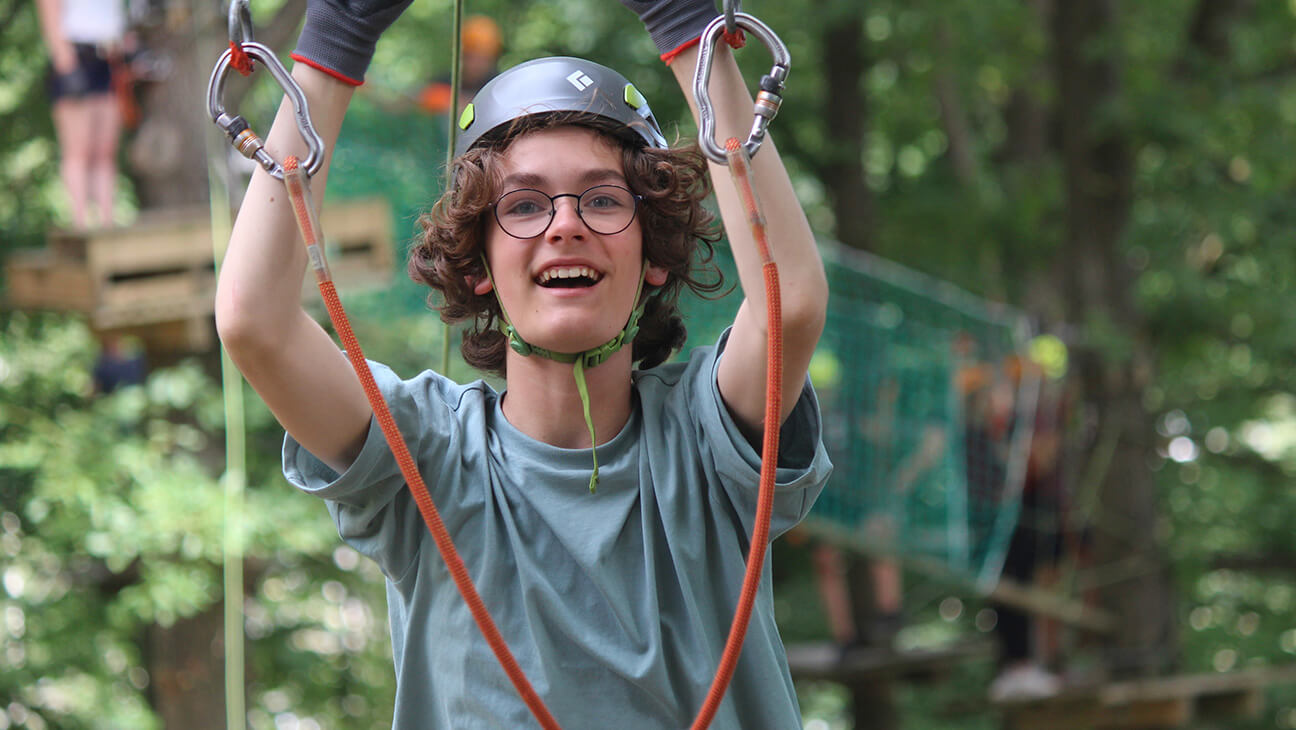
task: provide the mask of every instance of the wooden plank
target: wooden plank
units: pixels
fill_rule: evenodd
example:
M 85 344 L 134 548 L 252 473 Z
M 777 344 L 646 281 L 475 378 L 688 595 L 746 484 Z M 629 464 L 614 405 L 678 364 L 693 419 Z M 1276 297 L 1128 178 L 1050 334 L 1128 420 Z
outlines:
M 796 679 L 824 680 L 847 684 L 863 680 L 893 679 L 919 682 L 928 681 L 946 674 L 957 665 L 972 661 L 993 659 L 995 650 L 992 644 L 986 641 L 967 641 L 940 648 L 897 651 L 883 648 L 863 648 L 852 650 L 843 656 L 836 645 L 828 642 L 789 645 L 786 650 L 790 673 Z
M 1038 701 L 1025 704 L 1008 713 L 1007 726 L 1013 730 L 1115 730 L 1155 730 L 1180 727 L 1193 719 L 1192 702 L 1186 698 L 1165 698 L 1112 706 L 1098 704 L 1080 699 L 1068 701 Z
M 954 573 L 943 562 L 912 554 L 898 555 L 891 546 L 880 543 L 865 532 L 848 529 L 811 515 L 800 528 L 847 550 L 866 556 L 889 556 L 898 558 L 906 567 L 952 585 L 966 588 L 997 602 L 1037 614 L 1051 617 L 1077 628 L 1096 633 L 1111 633 L 1120 620 L 1110 613 L 1086 604 L 1081 600 L 1000 577 L 995 586 L 988 589 L 969 580 L 968 576 Z
M 209 209 L 205 207 L 184 207 L 159 211 L 144 211 L 131 226 L 92 229 L 81 231 L 53 231 L 48 238 L 48 248 L 57 258 L 84 262 L 95 276 L 111 276 L 118 273 L 192 266 L 209 266 L 212 259 Z
M 1113 633 L 1119 624 L 1115 615 L 1084 603 L 1080 600 L 1066 597 L 1058 593 L 1023 584 L 1006 577 L 1001 577 L 986 598 L 1037 615 L 1051 617 L 1069 625 L 1096 633 Z
M 1203 720 L 1216 721 L 1241 718 L 1256 718 L 1262 715 L 1265 705 L 1265 696 L 1262 688 L 1256 687 L 1223 694 L 1210 694 L 1197 697 L 1196 716 Z
M 209 316 L 153 322 L 143 325 L 129 325 L 118 327 L 95 327 L 94 332 L 101 338 L 109 336 L 131 336 L 141 340 L 151 359 L 162 353 L 173 355 L 196 352 L 205 352 L 211 350 L 215 343 L 214 324 Z
M 1123 681 L 1105 685 L 1100 689 L 1102 701 L 1106 703 L 1120 703 L 1136 698 L 1158 698 L 1209 695 L 1215 695 L 1259 688 L 1275 684 L 1296 682 L 1296 665 L 1290 666 L 1262 668 L 1222 673 L 1205 673 Z
M 197 299 L 210 300 L 214 294 L 215 278 L 211 272 L 182 270 L 164 272 L 117 282 L 103 288 L 98 307 L 109 309 L 120 307 L 127 308 L 140 304 Z
M 1242 717 L 1256 717 L 1263 712 L 1263 687 L 1275 684 L 1296 682 L 1296 667 L 1275 667 L 1227 673 L 1212 673 L 1132 680 L 1086 687 L 1072 687 L 1050 698 L 1003 701 L 995 704 L 1004 712 L 1007 725 L 1015 730 L 1082 730 L 1086 728 L 1101 728 L 1111 730 L 1144 730 L 1177 727 L 1202 719 L 1224 720 Z
M 90 313 L 90 321 L 93 328 L 98 329 L 118 328 L 136 325 L 144 325 L 196 318 L 210 318 L 212 313 L 212 304 L 210 298 L 198 297 L 182 299 L 139 301 L 128 304 L 99 308 Z
M 7 285 L 6 298 L 10 306 L 21 309 L 46 309 L 62 311 L 88 311 L 94 304 L 94 289 L 87 269 L 70 262 L 57 260 L 48 250 L 33 251 L 22 251 L 11 254 L 5 264 L 5 276 Z
M 335 285 L 341 292 L 380 288 L 390 283 L 395 268 L 390 207 L 383 198 L 371 198 L 332 202 L 324 207 L 320 222 L 325 238 L 325 253 Z M 309 300 L 318 296 L 314 275 L 308 270 L 305 277 L 304 298 Z
M 86 313 L 93 328 L 100 332 L 126 331 L 168 349 L 209 349 L 212 344 L 210 319 L 214 309 L 215 280 L 209 210 L 204 206 L 143 213 L 132 226 L 75 231 L 52 231 L 45 250 L 16 252 L 5 262 L 8 304 L 18 309 L 48 309 Z M 326 250 L 336 286 L 344 292 L 389 286 L 395 269 L 390 206 L 381 197 L 330 202 L 321 215 Z M 319 299 L 312 274 L 307 271 L 303 299 L 309 301 Z M 136 329 L 156 324 L 161 334 L 154 339 Z

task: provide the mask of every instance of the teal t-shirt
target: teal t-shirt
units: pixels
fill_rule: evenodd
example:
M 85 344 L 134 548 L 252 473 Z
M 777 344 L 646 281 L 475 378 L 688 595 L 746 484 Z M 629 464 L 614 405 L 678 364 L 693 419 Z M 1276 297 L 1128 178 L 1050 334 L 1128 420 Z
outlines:
M 404 381 L 383 365 L 373 364 L 375 376 L 477 589 L 530 682 L 563 728 L 683 728 L 690 725 L 710 686 L 740 593 L 759 484 L 759 457 L 737 429 L 720 398 L 715 375 L 724 339 L 716 346 L 696 349 L 688 360 L 634 373 L 634 412 L 621 433 L 598 449 L 601 482 L 595 495 L 587 490 L 592 461 L 589 449 L 561 449 L 530 438 L 513 427 L 500 411 L 500 395 L 481 381 L 462 386 L 429 371 Z M 476 626 L 437 550 L 375 420 L 358 459 L 340 476 L 287 437 L 283 456 L 285 476 L 298 488 L 324 498 L 345 542 L 376 561 L 387 577 L 388 606 L 397 683 L 394 727 L 400 730 L 436 728 L 524 728 L 537 726 Z M 774 616 L 768 558 L 736 674 L 712 727 L 751 730 L 800 728 L 800 713 Z M 821 441 L 819 407 L 808 379 L 793 413 L 784 425 L 771 534 L 778 536 L 806 516 L 832 469 Z

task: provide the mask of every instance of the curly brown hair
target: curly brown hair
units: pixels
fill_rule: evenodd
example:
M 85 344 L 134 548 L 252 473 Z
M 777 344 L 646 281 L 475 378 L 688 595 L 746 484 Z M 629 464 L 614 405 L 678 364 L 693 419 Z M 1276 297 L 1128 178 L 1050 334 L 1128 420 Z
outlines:
M 632 348 L 632 358 L 642 369 L 657 366 L 683 345 L 687 334 L 677 304 L 683 286 L 702 296 L 713 294 L 723 286 L 723 277 L 713 261 L 715 243 L 721 237 L 713 215 L 701 204 L 710 192 L 705 159 L 695 145 L 674 149 L 645 148 L 640 138 L 618 123 L 591 114 L 559 112 L 521 117 L 501 133 L 484 139 L 454 161 L 452 185 L 418 221 L 421 231 L 410 252 L 407 269 L 413 280 L 426 284 L 441 295 L 429 294 L 428 301 L 446 323 L 472 322 L 464 332 L 461 351 L 466 362 L 478 369 L 504 376 L 506 365 L 507 338 L 500 330 L 501 310 L 494 292 L 479 296 L 473 290 L 474 283 L 487 276 L 483 255 L 489 212 L 500 191 L 500 161 L 512 142 L 528 132 L 568 125 L 592 129 L 620 149 L 628 187 L 641 197 L 638 214 L 643 236 L 643 249 L 648 262 L 669 272 L 667 282 L 658 288 L 645 283 L 645 307 Z

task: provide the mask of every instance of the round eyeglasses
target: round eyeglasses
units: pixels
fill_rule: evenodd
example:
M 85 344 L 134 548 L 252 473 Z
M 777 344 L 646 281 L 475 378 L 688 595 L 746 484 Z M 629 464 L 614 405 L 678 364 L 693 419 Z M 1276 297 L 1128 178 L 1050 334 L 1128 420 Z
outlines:
M 503 231 L 512 237 L 526 239 L 541 235 L 547 230 L 556 213 L 556 200 L 565 197 L 576 198 L 576 213 L 590 230 L 600 235 L 611 235 L 622 232 L 633 222 L 640 196 L 621 186 L 605 184 L 592 187 L 580 194 L 566 193 L 551 196 L 541 191 L 528 188 L 513 190 L 501 196 L 493 206 L 496 219 Z

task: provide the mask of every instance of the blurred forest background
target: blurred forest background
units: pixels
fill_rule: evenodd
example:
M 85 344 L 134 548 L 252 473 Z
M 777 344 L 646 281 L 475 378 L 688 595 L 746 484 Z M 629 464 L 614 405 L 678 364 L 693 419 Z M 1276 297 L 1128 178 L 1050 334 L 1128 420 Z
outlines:
M 1115 677 L 1289 665 L 1296 654 L 1296 426 L 1296 207 L 1291 204 L 1296 168 L 1285 158 L 1296 145 L 1296 2 L 1245 0 L 980 0 L 752 2 L 743 4 L 783 36 L 794 58 L 785 105 L 772 127 L 817 232 L 1028 312 L 1039 329 L 1066 341 L 1076 408 L 1077 480 L 1092 486 L 1096 601 L 1122 621 L 1092 654 Z M 0 728 L 223 728 L 222 563 L 230 539 L 243 544 L 248 721 L 256 729 L 389 727 L 392 675 L 381 575 L 339 540 L 322 506 L 285 486 L 277 465 L 281 431 L 253 395 L 245 392 L 248 484 L 233 534 L 227 531 L 224 485 L 226 435 L 219 360 L 212 355 L 156 364 L 145 385 L 97 398 L 89 392 L 95 340 L 78 318 L 2 310 L 0 325 Z M 208 202 L 208 156 L 223 146 L 204 114 L 206 76 L 227 39 L 224 8 L 213 0 L 147 0 L 144 45 L 168 61 L 165 74 L 136 88 L 143 118 L 122 149 L 128 193 L 118 214 L 123 223 L 143 209 Z M 412 100 L 424 83 L 449 72 L 451 4 L 446 0 L 419 0 L 383 41 L 344 138 L 354 152 L 336 167 L 331 184 L 359 193 L 376 186 L 406 215 L 396 237 L 407 241 L 415 212 L 432 201 L 443 168 L 445 121 L 417 116 Z M 49 229 L 65 223 L 36 11 L 28 0 L 0 0 L 0 254 L 41 246 Z M 580 54 L 617 68 L 636 81 L 669 131 L 695 133 L 673 83 L 634 16 L 612 0 L 473 0 L 465 9 L 497 18 L 504 30 L 503 68 L 539 55 Z M 411 284 L 350 302 L 366 353 L 408 374 L 438 362 L 442 330 Z M 997 728 L 1000 718 L 983 697 L 994 668 L 974 662 L 935 688 L 896 687 L 893 699 L 905 728 Z M 775 554 L 779 611 L 789 643 L 827 636 L 803 549 L 780 543 Z M 952 640 L 980 635 L 979 598 L 911 576 L 910 626 Z M 252 0 L 257 37 L 285 55 L 292 47 L 304 0 Z M 801 685 L 808 726 L 851 728 L 848 694 L 830 685 Z M 1296 692 L 1277 686 L 1260 717 L 1229 723 L 1230 728 L 1296 728 Z M 256 127 L 266 124 L 279 97 L 263 82 L 237 104 Z M 769 57 L 754 47 L 742 55 L 755 81 Z M 386 116 L 399 134 L 372 139 L 370 121 Z

